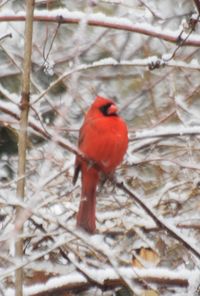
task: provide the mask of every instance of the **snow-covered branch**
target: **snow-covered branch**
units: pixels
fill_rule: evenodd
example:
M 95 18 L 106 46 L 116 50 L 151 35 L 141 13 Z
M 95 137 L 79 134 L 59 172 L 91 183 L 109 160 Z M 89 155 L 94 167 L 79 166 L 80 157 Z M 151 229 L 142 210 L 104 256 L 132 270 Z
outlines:
M 42 98 L 59 83 L 63 80 L 74 74 L 74 73 L 88 70 L 92 69 L 112 66 L 115 67 L 147 67 L 152 69 L 166 67 L 176 67 L 183 68 L 187 69 L 200 70 L 200 65 L 198 61 L 196 60 L 192 61 L 191 63 L 187 63 L 182 61 L 177 61 L 173 60 L 165 61 L 165 56 L 161 59 L 155 56 L 154 56 L 143 59 L 135 59 L 131 61 L 123 61 L 123 60 L 119 62 L 116 60 L 112 58 L 107 58 L 94 62 L 91 64 L 82 64 L 76 68 L 72 69 L 73 70 L 68 70 L 65 72 L 48 86 L 48 88 L 42 92 L 40 94 L 31 104 L 33 105 L 39 101 Z
M 189 271 L 185 269 L 180 272 L 175 272 L 165 269 L 158 268 L 156 269 L 148 268 L 150 269 L 134 269 L 130 267 L 120 267 L 120 273 L 127 277 L 131 280 L 138 282 L 143 281 L 150 283 L 156 283 L 162 285 L 166 285 L 184 287 L 188 287 L 190 282 L 194 282 L 199 275 L 199 271 Z M 25 295 L 30 296 L 42 296 L 45 292 L 52 293 L 54 292 L 59 293 L 75 290 L 79 287 L 80 291 L 87 289 L 93 286 L 94 284 L 87 281 L 87 279 L 82 275 L 76 271 L 74 271 L 68 275 L 64 275 L 50 278 L 44 285 L 43 283 L 31 286 L 32 287 L 25 287 Z M 116 273 L 112 268 L 100 269 L 89 268 L 87 271 L 89 274 L 94 275 L 97 279 L 101 281 L 101 285 L 97 285 L 103 289 L 110 289 L 118 287 L 124 285 L 124 282 L 118 277 Z
M 70 12 L 70 11 L 63 9 L 55 9 L 57 10 L 49 11 L 46 10 L 42 11 L 35 11 L 34 20 L 38 22 L 54 22 L 63 24 L 68 23 L 75 24 L 79 24 L 83 19 L 86 20 L 88 25 L 91 26 L 101 27 L 137 33 L 152 37 L 161 39 L 176 44 L 180 35 L 181 31 L 177 29 L 173 31 L 168 29 L 163 32 L 162 27 L 156 27 L 153 25 L 146 23 L 134 23 L 127 18 L 119 17 L 111 17 L 101 13 L 94 13 L 90 15 L 84 13 L 79 11 Z M 16 14 L 11 11 L 7 11 L 0 13 L 0 22 L 8 22 L 25 21 L 25 12 L 21 11 Z M 184 43 L 183 46 L 200 46 L 200 39 L 198 34 L 193 33 Z M 185 35 L 181 37 L 183 39 L 188 35 Z
M 179 126 L 181 127 L 169 127 L 155 128 L 155 129 L 139 131 L 135 133 L 135 138 L 134 136 L 133 140 L 139 140 L 144 139 L 161 137 L 164 138 L 173 137 L 192 136 L 198 135 L 200 134 L 200 130 L 199 126 L 187 127 Z

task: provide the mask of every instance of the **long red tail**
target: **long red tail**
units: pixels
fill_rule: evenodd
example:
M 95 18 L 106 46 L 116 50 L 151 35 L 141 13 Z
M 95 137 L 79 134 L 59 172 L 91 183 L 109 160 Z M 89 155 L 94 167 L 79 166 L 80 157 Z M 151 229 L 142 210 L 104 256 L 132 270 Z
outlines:
M 88 169 L 87 167 L 84 169 L 82 169 L 82 188 L 81 199 L 77 216 L 77 225 L 85 230 L 90 233 L 94 233 L 96 229 L 96 189 L 98 181 L 98 175 L 97 171 L 93 169 Z

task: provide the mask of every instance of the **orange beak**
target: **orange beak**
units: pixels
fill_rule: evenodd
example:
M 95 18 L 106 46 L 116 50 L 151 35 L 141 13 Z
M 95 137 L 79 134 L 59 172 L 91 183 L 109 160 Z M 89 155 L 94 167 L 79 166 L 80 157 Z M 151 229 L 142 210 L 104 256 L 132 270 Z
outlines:
M 112 104 L 108 109 L 107 111 L 108 115 L 117 114 L 118 113 L 118 109 L 116 105 Z

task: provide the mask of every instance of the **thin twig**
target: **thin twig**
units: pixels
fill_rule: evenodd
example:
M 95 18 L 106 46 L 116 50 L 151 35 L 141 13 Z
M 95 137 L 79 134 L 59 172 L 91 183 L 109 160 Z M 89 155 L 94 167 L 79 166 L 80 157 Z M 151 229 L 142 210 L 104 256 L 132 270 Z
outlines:
M 58 31 L 60 27 L 60 23 L 58 23 L 58 24 L 55 31 L 49 47 L 47 54 L 45 53 L 46 49 L 47 41 L 46 41 L 44 46 L 43 49 L 43 55 L 44 61 L 42 66 L 40 67 L 43 67 L 47 61 L 53 46 L 53 44 L 57 35 Z
M 6 34 L 1 37 L 0 38 L 0 42 L 7 38 L 12 38 L 12 34 L 11 33 L 7 33 L 9 34 Z

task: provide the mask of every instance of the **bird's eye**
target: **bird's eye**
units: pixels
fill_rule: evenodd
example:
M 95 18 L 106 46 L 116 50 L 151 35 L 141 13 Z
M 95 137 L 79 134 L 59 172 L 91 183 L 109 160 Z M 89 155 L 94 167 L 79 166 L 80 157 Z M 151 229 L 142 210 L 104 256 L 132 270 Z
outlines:
M 99 108 L 101 112 L 104 116 L 117 116 L 117 110 L 118 112 L 116 105 L 112 103 L 107 103 L 109 104 L 104 105 Z

